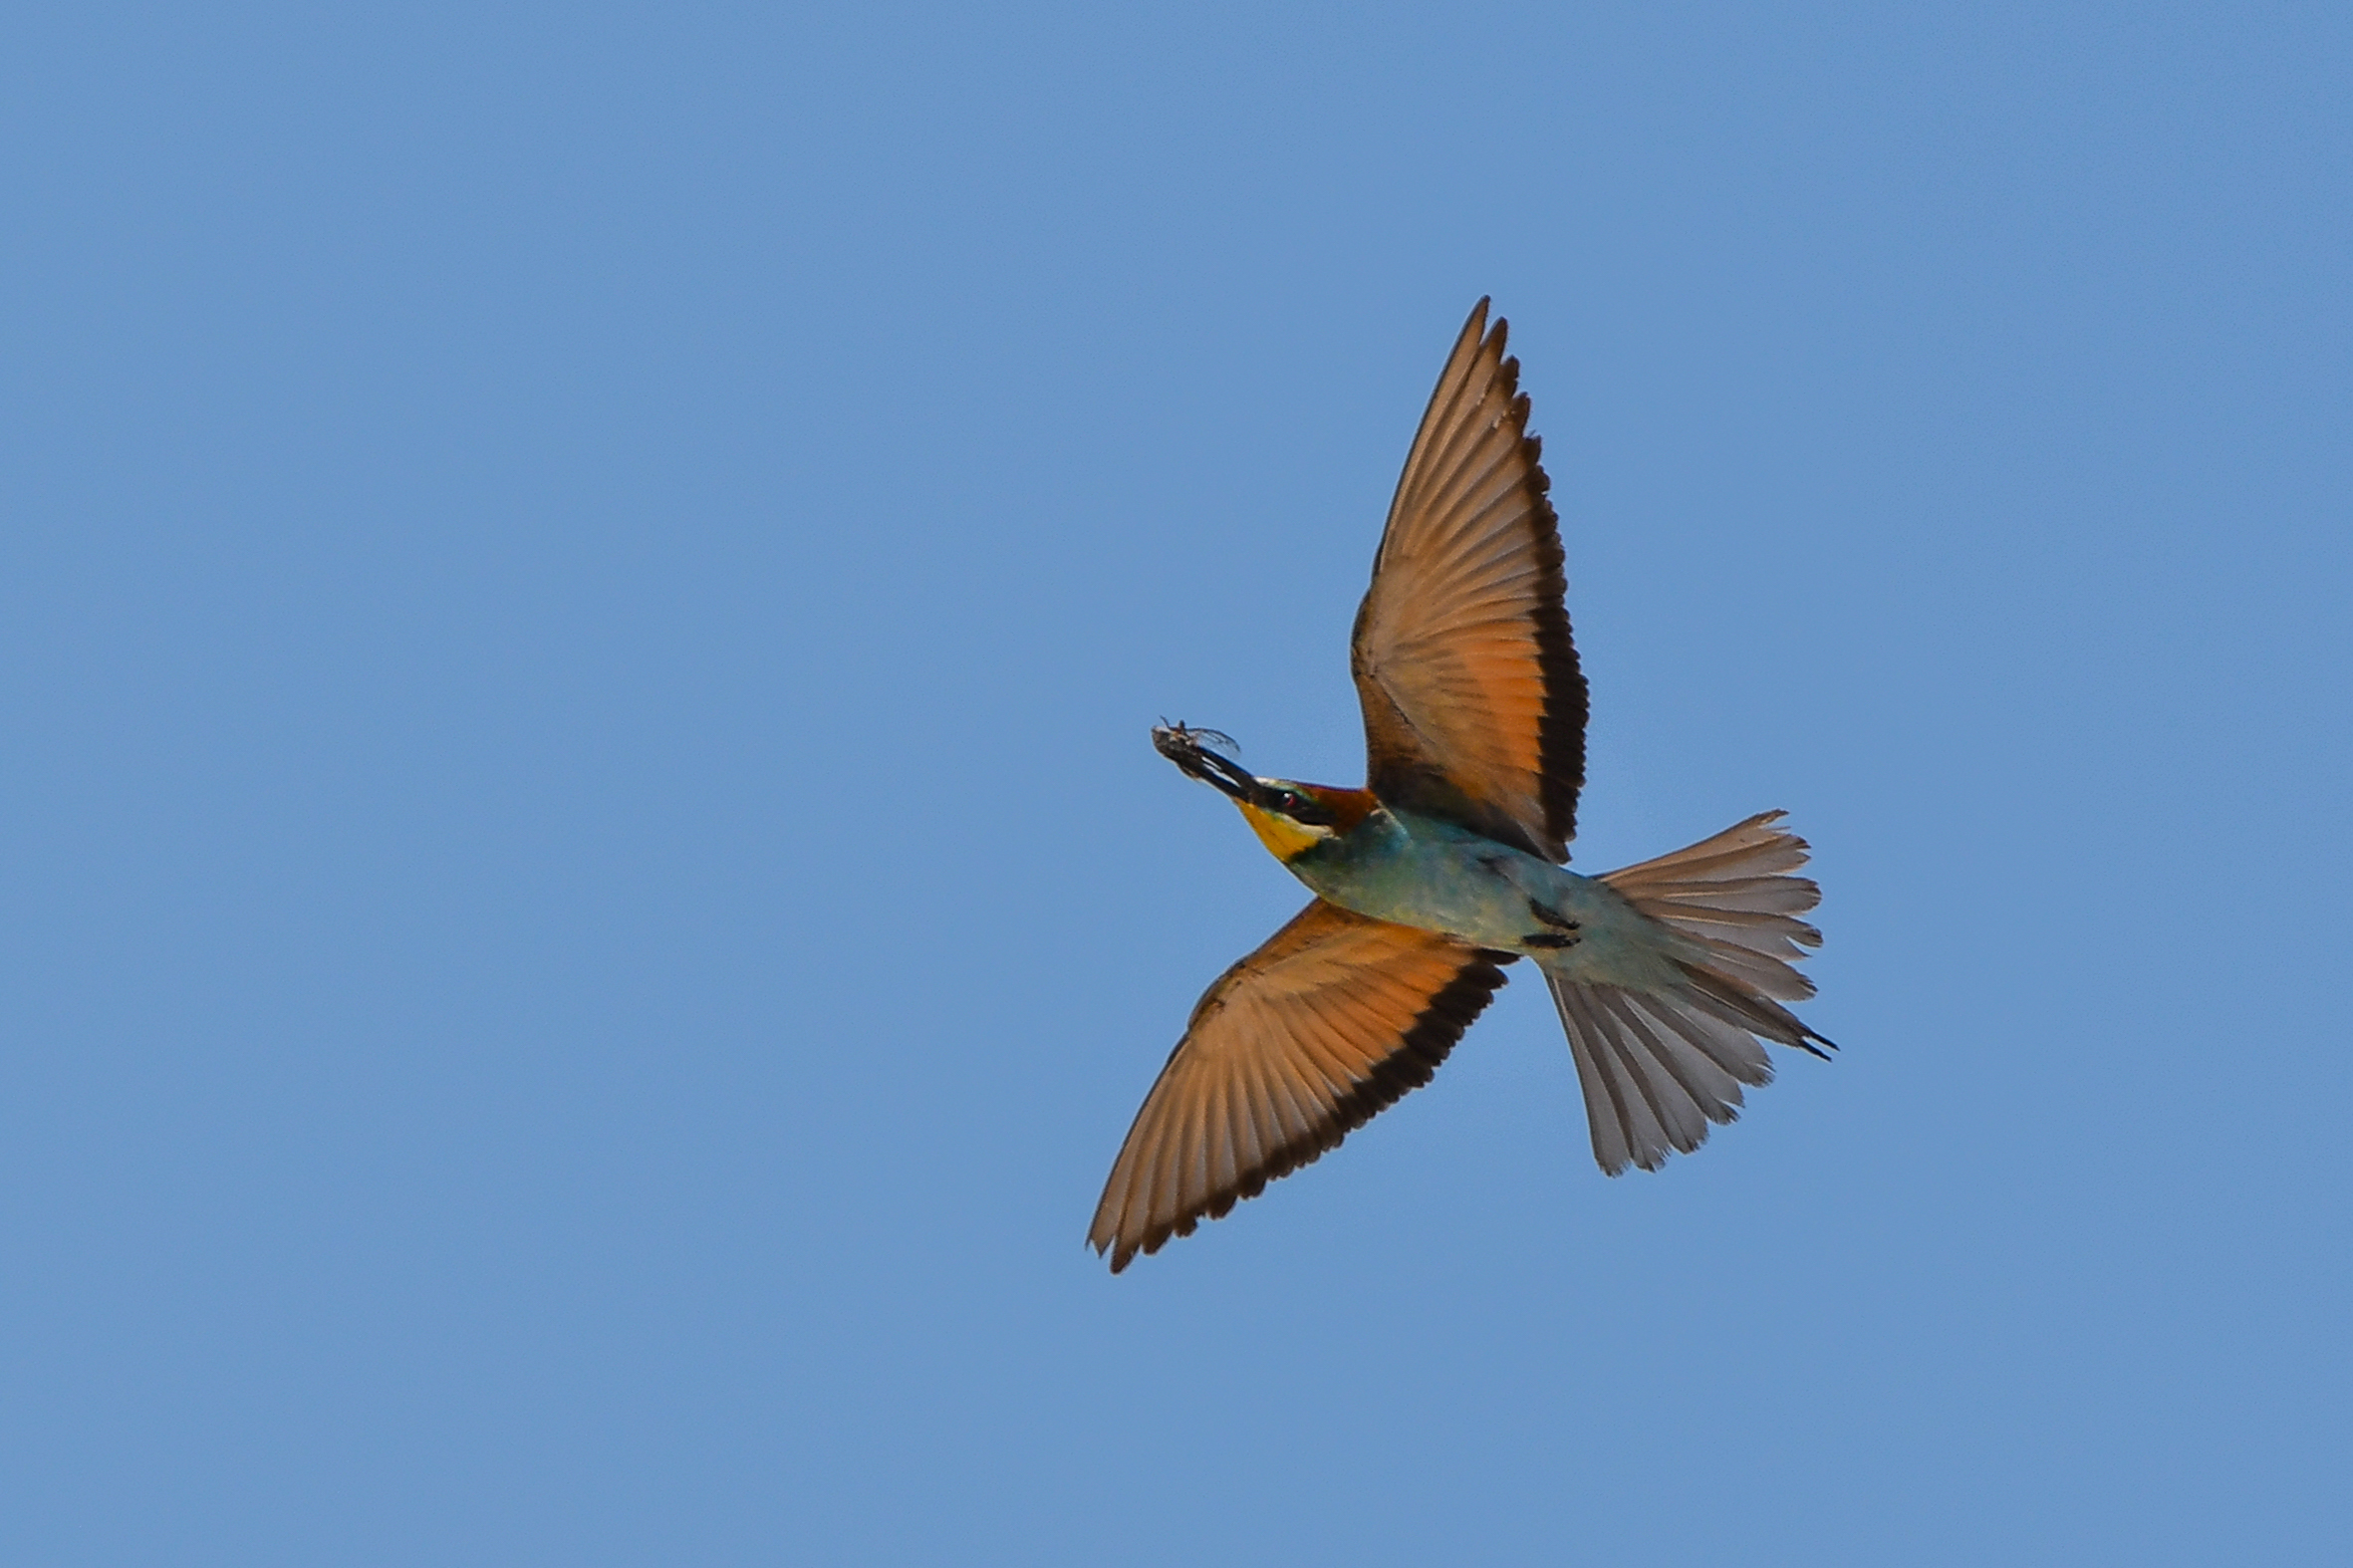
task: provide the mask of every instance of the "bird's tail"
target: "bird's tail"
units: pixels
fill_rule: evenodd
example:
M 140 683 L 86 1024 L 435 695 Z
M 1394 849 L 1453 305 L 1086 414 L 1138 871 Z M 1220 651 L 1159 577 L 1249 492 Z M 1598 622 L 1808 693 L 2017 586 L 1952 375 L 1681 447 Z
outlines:
M 1681 979 L 1664 990 L 1576 982 L 1546 973 L 1578 1064 L 1597 1163 L 1613 1176 L 1632 1165 L 1657 1170 L 1671 1151 L 1691 1153 L 1706 1139 L 1710 1123 L 1728 1123 L 1737 1117 L 1743 1086 L 1769 1083 L 1773 1070 L 1760 1038 L 1814 1052 L 1831 1044 L 1780 1004 L 1812 996 L 1815 986 L 1791 964 L 1822 941 L 1818 930 L 1798 917 L 1820 902 L 1817 884 L 1793 873 L 1807 861 L 1807 843 L 1777 826 L 1783 812 L 1760 814 L 1681 851 L 1604 875 L 1601 880 L 1683 939 L 1686 951 L 1674 961 Z

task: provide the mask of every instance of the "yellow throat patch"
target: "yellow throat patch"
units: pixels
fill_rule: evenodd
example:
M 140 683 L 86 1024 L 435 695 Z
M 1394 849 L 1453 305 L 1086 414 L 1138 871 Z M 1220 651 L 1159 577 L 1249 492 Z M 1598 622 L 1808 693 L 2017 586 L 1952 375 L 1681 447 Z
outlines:
M 1328 832 L 1309 828 L 1245 802 L 1236 801 L 1238 808 L 1262 842 L 1278 859 L 1287 862 L 1329 837 Z

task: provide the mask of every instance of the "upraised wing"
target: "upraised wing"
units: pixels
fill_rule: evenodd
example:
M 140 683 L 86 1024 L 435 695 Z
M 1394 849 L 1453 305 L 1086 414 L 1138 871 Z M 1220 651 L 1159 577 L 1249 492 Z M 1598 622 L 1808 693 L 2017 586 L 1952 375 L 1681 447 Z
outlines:
M 1312 1161 L 1409 1091 L 1425 1084 L 1505 978 L 1498 965 L 1512 956 L 1471 947 L 1441 934 L 1371 919 L 1318 900 L 1206 990 L 1127 1137 L 1091 1225 L 1089 1243 L 1111 1254 L 1113 1271 L 1262 1190 L 1266 1183 Z
M 1517 392 L 1518 362 L 1504 357 L 1507 327 L 1500 318 L 1482 338 L 1488 302 L 1483 299 L 1470 315 L 1441 375 L 1406 461 L 1353 638 L 1352 668 L 1366 717 L 1369 787 L 1386 803 L 1441 818 L 1558 862 L 1565 859 L 1582 778 L 1587 698 L 1564 606 L 1563 556 L 1537 439 L 1526 433 L 1529 398 Z

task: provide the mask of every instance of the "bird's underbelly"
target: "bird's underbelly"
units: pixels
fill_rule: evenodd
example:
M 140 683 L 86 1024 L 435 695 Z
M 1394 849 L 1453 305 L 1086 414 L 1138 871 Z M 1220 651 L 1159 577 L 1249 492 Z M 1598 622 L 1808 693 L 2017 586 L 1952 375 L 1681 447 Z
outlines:
M 1612 888 L 1505 845 L 1445 825 L 1407 820 L 1346 846 L 1350 854 L 1300 857 L 1289 866 L 1320 897 L 1363 915 L 1445 933 L 1475 945 L 1533 955 L 1547 968 L 1584 978 L 1642 984 L 1664 979 L 1679 945 L 1672 933 L 1640 914 Z
M 1530 908 L 1530 896 L 1504 865 L 1473 856 L 1433 853 L 1400 856 L 1334 868 L 1319 877 L 1300 867 L 1302 879 L 1329 901 L 1372 917 L 1447 933 L 1484 946 L 1519 948 L 1523 937 L 1551 928 Z M 1547 909 L 1574 921 L 1575 915 L 1547 903 Z

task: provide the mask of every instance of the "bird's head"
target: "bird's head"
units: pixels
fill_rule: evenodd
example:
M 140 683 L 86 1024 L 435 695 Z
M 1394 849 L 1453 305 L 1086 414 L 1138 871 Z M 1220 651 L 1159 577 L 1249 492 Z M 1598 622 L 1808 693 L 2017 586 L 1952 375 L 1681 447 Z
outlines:
M 1155 747 L 1188 775 L 1209 784 L 1231 797 L 1259 838 L 1277 858 L 1287 862 L 1353 829 L 1376 804 L 1369 792 L 1253 776 L 1206 744 L 1209 740 L 1233 748 L 1232 738 L 1212 730 L 1190 728 L 1180 723 L 1156 725 L 1153 732 Z

